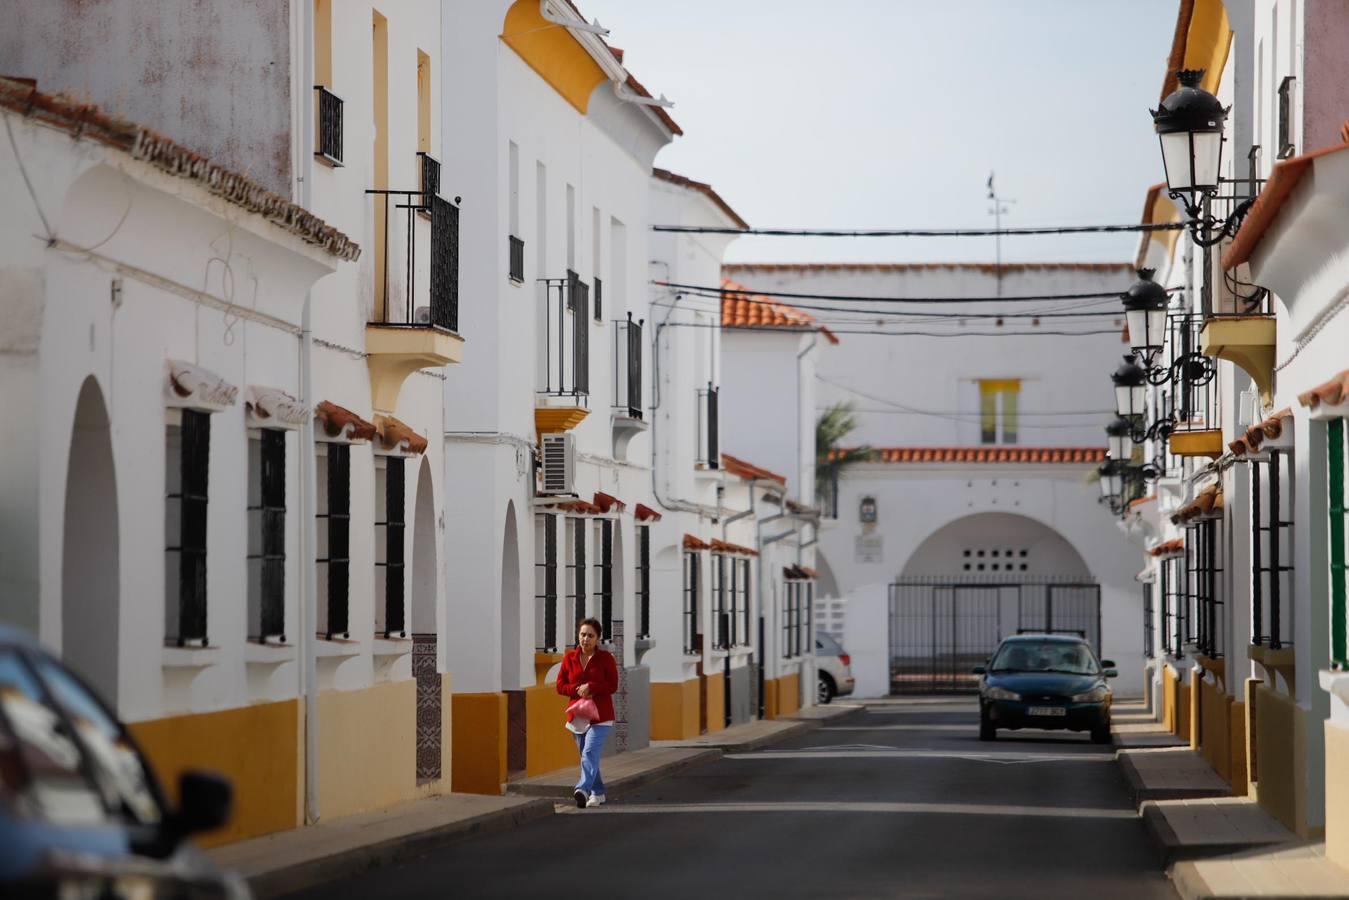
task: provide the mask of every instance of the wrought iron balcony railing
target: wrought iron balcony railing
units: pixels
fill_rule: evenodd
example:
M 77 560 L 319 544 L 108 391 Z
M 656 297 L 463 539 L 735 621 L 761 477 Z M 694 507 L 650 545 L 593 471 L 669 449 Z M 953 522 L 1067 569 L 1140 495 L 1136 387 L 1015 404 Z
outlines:
M 511 234 L 508 238 L 509 260 L 509 279 L 521 284 L 524 280 L 524 243 L 522 239 Z
M 432 213 L 432 198 L 439 196 L 441 167 L 440 163 L 428 153 L 418 152 L 422 197 L 423 203 L 420 211 L 428 214 Z
M 568 270 L 565 278 L 539 280 L 545 287 L 543 342 L 543 377 L 538 391 L 547 395 L 583 398 L 589 396 L 589 287 L 576 272 Z
M 1211 430 L 1220 427 L 1219 386 L 1216 379 L 1216 360 L 1200 353 L 1200 335 L 1204 321 L 1204 316 L 1188 314 L 1170 316 L 1168 322 L 1169 335 L 1167 344 L 1168 364 L 1172 377 L 1169 396 L 1170 409 L 1160 411 L 1163 416 L 1169 415 L 1173 423 L 1172 432 Z
M 343 166 L 343 101 L 326 87 L 317 84 L 314 88 L 317 93 L 314 155 L 334 166 Z
M 614 407 L 630 418 L 643 419 L 642 392 L 642 350 L 643 320 L 634 321 L 628 312 L 626 321 L 616 319 L 614 331 Z
M 377 225 L 382 225 L 382 232 L 377 239 L 381 242 L 382 280 L 377 286 L 377 300 L 373 318 L 375 324 L 414 327 L 431 327 L 458 333 L 459 257 L 459 207 L 437 195 L 418 191 L 371 189 L 365 192 L 376 197 Z M 415 213 L 430 211 L 429 224 Z M 431 158 L 420 153 L 423 163 Z M 433 177 L 438 180 L 438 163 Z M 394 276 L 401 272 L 401 284 Z

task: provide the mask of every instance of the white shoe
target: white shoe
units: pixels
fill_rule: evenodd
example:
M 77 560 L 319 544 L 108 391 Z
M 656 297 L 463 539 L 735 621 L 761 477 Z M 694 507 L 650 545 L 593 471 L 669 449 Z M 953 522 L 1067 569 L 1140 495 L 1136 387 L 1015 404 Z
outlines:
M 603 801 L 600 794 L 592 794 L 587 800 L 585 804 L 586 808 L 598 808 Z
M 598 805 L 603 805 L 607 803 L 607 799 L 605 794 L 601 793 L 597 793 L 592 796 L 598 799 Z

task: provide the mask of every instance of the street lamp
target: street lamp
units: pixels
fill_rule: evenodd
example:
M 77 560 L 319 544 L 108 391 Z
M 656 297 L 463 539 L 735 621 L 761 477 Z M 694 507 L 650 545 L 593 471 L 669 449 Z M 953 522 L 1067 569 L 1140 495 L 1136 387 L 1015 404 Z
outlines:
M 1122 418 L 1130 419 L 1143 416 L 1146 410 L 1146 387 L 1149 374 L 1135 362 L 1135 357 L 1131 354 L 1123 357 L 1124 363 L 1110 376 L 1115 388 L 1117 415 Z
M 1215 195 L 1224 180 L 1220 176 L 1224 126 L 1228 111 L 1215 96 L 1200 86 L 1205 69 L 1177 71 L 1180 86 L 1163 100 L 1158 109 L 1151 112 L 1160 143 L 1170 197 L 1182 202 L 1190 219 L 1189 228 L 1196 243 L 1201 246 L 1212 246 L 1235 233 L 1252 202 L 1249 198 L 1239 203 L 1227 221 L 1218 220 L 1205 211 L 1206 201 Z
M 1119 459 L 1108 459 L 1098 467 L 1098 472 L 1102 496 L 1102 500 L 1114 506 L 1118 501 L 1123 491 L 1123 468 Z
M 1167 327 L 1167 308 L 1170 299 L 1167 290 L 1152 279 L 1155 269 L 1141 268 L 1136 271 L 1139 277 L 1122 296 L 1131 348 L 1144 363 L 1150 365 L 1164 345 Z
M 1130 458 L 1132 454 L 1133 436 L 1135 429 L 1135 424 L 1130 418 L 1118 417 L 1105 428 L 1108 439 L 1108 454 L 1111 458 L 1119 460 Z

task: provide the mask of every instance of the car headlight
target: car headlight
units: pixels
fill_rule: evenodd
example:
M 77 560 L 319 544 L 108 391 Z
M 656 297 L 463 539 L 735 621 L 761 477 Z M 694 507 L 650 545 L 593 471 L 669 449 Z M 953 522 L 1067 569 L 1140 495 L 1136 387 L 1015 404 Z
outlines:
M 989 687 L 986 691 L 986 695 L 988 699 L 997 700 L 1020 701 L 1021 697 L 1018 693 L 998 687 Z
M 1105 700 L 1109 693 L 1108 689 L 1103 686 L 1099 686 L 1089 691 L 1073 695 L 1070 699 L 1074 702 L 1101 702 Z

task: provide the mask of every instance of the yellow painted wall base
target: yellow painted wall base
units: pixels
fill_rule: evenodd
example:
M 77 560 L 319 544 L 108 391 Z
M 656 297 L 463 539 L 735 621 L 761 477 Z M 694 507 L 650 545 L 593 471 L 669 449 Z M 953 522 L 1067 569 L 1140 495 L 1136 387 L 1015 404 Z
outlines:
M 507 697 L 503 692 L 452 694 L 453 737 L 452 748 L 454 766 L 451 771 L 452 791 L 481 794 L 499 795 L 507 778 Z
M 1300 758 L 1306 759 L 1298 750 L 1304 744 L 1302 718 L 1294 700 L 1261 684 L 1258 690 L 1256 737 L 1258 749 L 1259 804 L 1289 829 L 1299 833 L 1305 832 L 1305 827 L 1300 828 L 1301 810 L 1305 808 L 1305 797 L 1298 796 L 1305 791 L 1305 779 L 1300 776 Z
M 1199 688 L 1200 697 L 1199 710 L 1199 736 L 1202 755 L 1219 775 L 1231 785 L 1232 781 L 1231 751 L 1232 745 L 1230 732 L 1232 699 L 1219 687 L 1206 681 L 1200 681 Z
M 650 736 L 652 740 L 679 740 L 697 736 L 699 732 L 699 683 L 697 677 L 683 682 L 653 682 L 650 686 Z
M 1341 866 L 1349 867 L 1349 726 L 1327 721 L 1324 726 L 1326 746 L 1325 760 L 1326 792 L 1325 800 L 1326 810 L 1325 839 L 1327 856 Z
M 797 672 L 778 679 L 778 716 L 790 715 L 800 710 L 800 677 Z
M 1162 724 L 1165 729 L 1173 733 L 1178 733 L 1177 718 L 1177 708 L 1178 704 L 1177 691 L 1177 679 L 1175 669 L 1169 665 L 1163 665 L 1162 696 Z
M 1229 746 L 1230 781 L 1234 795 L 1246 797 L 1249 793 L 1250 785 L 1247 768 L 1247 736 L 1246 703 L 1234 701 L 1229 704 Z
M 416 783 L 416 684 L 413 678 L 354 691 L 326 691 L 319 694 L 319 798 L 321 817 L 326 820 L 413 800 L 418 794 Z
M 565 711 L 570 701 L 557 692 L 554 684 L 541 684 L 524 689 L 526 709 L 526 775 L 532 776 L 579 764 L 579 757 L 572 732 L 565 728 Z
M 719 672 L 705 676 L 706 686 L 705 694 L 707 706 L 705 719 L 707 732 L 712 733 L 725 729 L 725 702 L 724 689 L 725 679 L 723 673 Z
M 165 718 L 129 724 L 128 728 L 149 758 L 166 789 L 170 802 L 176 804 L 178 775 L 189 769 L 210 769 L 230 778 L 234 787 L 234 815 L 223 829 L 197 837 L 197 843 L 208 847 L 291 828 L 300 825 L 302 773 L 301 700 L 289 700 L 215 712 Z
M 764 719 L 770 720 L 778 717 L 778 680 L 765 678 L 763 686 L 763 699 Z
M 1182 683 L 1178 680 L 1176 686 L 1176 726 L 1174 730 L 1175 735 L 1184 740 L 1189 740 L 1191 736 L 1191 693 L 1190 686 Z
M 1198 672 L 1191 672 L 1189 681 L 1186 686 L 1188 697 L 1189 720 L 1188 734 L 1184 735 L 1188 740 L 1192 750 L 1197 751 L 1201 750 L 1201 691 L 1202 679 Z

